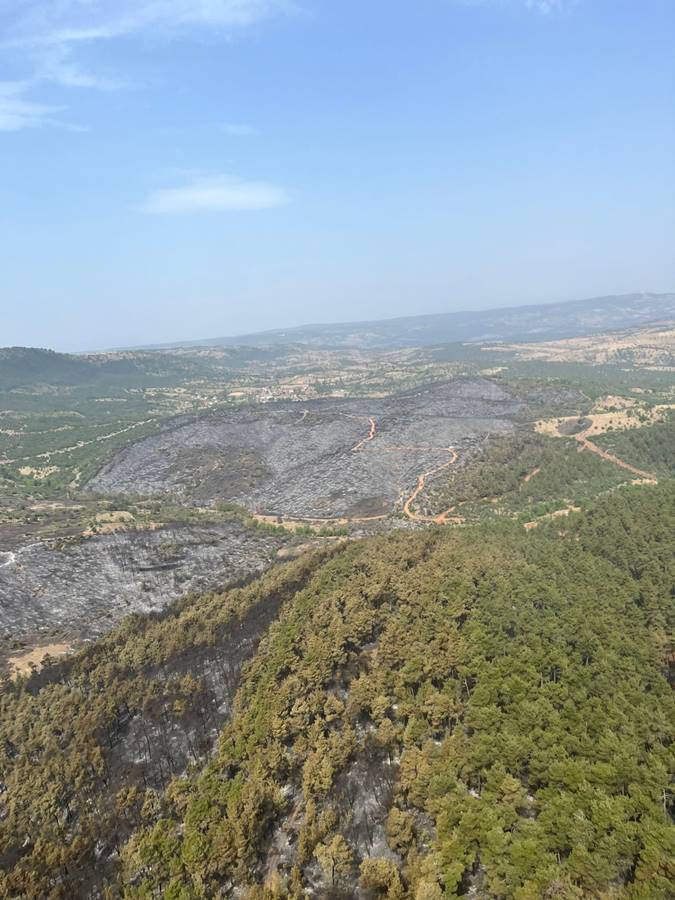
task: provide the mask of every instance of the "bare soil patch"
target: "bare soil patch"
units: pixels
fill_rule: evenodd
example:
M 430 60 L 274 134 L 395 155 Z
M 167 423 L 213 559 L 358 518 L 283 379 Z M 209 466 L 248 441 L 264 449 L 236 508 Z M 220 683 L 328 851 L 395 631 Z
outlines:
M 573 512 L 577 512 L 581 511 L 581 508 L 576 506 L 570 506 L 563 509 L 553 511 L 553 512 L 545 514 L 532 521 L 525 523 L 523 527 L 527 530 L 530 530 L 537 527 L 544 522 L 549 520 L 568 516 Z
M 664 420 L 668 412 L 675 408 L 675 404 L 659 404 L 652 406 L 637 403 L 633 398 L 607 397 L 595 405 L 593 411 L 583 417 L 565 417 L 539 421 L 535 423 L 535 431 L 552 436 L 573 436 L 583 431 L 588 438 L 606 433 L 607 431 L 633 429 L 649 426 Z M 606 409 L 609 400 L 616 408 L 609 410 Z
M 20 676 L 30 674 L 32 670 L 41 668 L 43 661 L 48 657 L 55 657 L 64 655 L 72 649 L 71 645 L 67 643 L 51 643 L 32 648 L 27 651 L 9 655 L 7 659 L 7 664 L 10 672 L 10 676 L 13 680 Z

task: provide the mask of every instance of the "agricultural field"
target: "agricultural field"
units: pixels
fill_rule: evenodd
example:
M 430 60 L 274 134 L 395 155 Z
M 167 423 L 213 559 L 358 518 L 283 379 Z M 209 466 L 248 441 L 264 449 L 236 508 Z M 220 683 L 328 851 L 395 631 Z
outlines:
M 613 364 L 637 366 L 658 371 L 675 371 L 675 328 L 662 325 L 638 330 L 630 330 L 533 343 L 505 343 L 484 345 L 486 352 L 497 352 L 513 354 L 519 359 L 552 362 L 572 362 L 599 365 Z

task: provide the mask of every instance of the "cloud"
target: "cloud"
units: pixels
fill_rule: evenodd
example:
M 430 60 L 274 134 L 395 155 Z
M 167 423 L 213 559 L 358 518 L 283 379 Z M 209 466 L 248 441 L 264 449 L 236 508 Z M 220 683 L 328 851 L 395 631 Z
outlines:
M 7 62 L 12 61 L 31 73 L 27 78 L 5 83 L 0 98 L 0 130 L 14 130 L 48 124 L 59 124 L 51 116 L 65 107 L 50 106 L 28 98 L 25 93 L 47 83 L 69 89 L 115 90 L 128 86 L 127 78 L 109 77 L 83 69 L 75 58 L 78 47 L 84 44 L 123 38 L 144 37 L 172 39 L 201 31 L 216 32 L 224 36 L 251 26 L 272 15 L 291 12 L 294 0 L 0 0 L 0 50 Z M 232 125 L 231 135 L 244 136 L 246 126 Z
M 152 214 L 177 214 L 214 211 L 243 211 L 267 209 L 282 206 L 289 202 L 289 196 L 284 189 L 263 181 L 249 181 L 224 175 L 210 177 L 200 176 L 178 187 L 163 188 L 152 192 L 141 208 L 144 212 Z
M 52 117 L 61 111 L 62 107 L 47 105 L 31 101 L 25 95 L 31 84 L 27 82 L 16 81 L 12 82 L 0 82 L 0 131 L 17 131 L 27 128 L 37 127 L 46 124 L 60 124 Z
M 11 0 L 0 0 L 0 32 L 5 34 L 6 40 L 16 45 L 32 46 L 45 45 L 71 45 L 75 43 L 123 37 L 150 31 L 154 34 L 200 28 L 228 31 L 250 26 L 271 15 L 289 11 L 291 7 L 291 0 L 25 0 L 21 3 Z
M 111 78 L 85 71 L 72 58 L 72 49 L 64 45 L 42 48 L 35 55 L 33 82 L 45 81 L 72 88 L 86 88 L 110 91 L 120 89 L 127 86 L 127 82 L 118 78 Z
M 566 6 L 570 6 L 571 4 L 570 0 L 526 0 L 526 7 L 530 9 L 545 15 L 558 11 L 562 11 Z
M 546 15 L 557 12 L 561 13 L 577 4 L 579 0 L 462 0 L 460 1 L 470 6 L 496 6 L 504 8 L 512 7 L 518 7 L 538 13 L 542 15 Z

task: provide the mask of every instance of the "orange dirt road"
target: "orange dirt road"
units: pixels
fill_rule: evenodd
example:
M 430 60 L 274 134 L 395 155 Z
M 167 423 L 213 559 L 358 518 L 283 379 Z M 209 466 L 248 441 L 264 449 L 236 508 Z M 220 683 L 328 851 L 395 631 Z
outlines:
M 386 453 L 411 452 L 425 452 L 436 451 L 447 452 L 451 455 L 448 461 L 435 468 L 420 475 L 415 489 L 405 502 L 403 506 L 403 512 L 410 520 L 433 522 L 437 524 L 447 524 L 449 514 L 454 510 L 454 506 L 436 516 L 432 517 L 419 515 L 412 510 L 412 505 L 420 494 L 424 490 L 427 478 L 441 471 L 454 463 L 458 457 L 453 447 L 419 447 L 415 446 L 377 447 L 369 448 L 365 446 L 373 440 L 377 433 L 377 423 L 373 417 L 369 417 L 370 429 L 368 435 L 351 448 L 351 452 L 365 452 L 363 451 Z
M 445 524 L 448 514 L 453 508 L 437 516 L 423 516 L 414 512 L 411 507 L 414 502 L 425 487 L 426 479 L 455 463 L 458 457 L 456 452 L 452 447 L 444 448 L 451 456 L 449 460 L 439 466 L 420 475 L 418 479 L 418 483 L 415 489 L 405 502 L 403 507 L 403 511 L 406 516 L 412 520 L 434 522 L 438 524 Z
M 653 474 L 637 468 L 627 463 L 615 456 L 602 449 L 586 437 L 586 430 L 574 436 L 580 445 L 580 449 L 584 449 L 594 453 L 602 458 L 635 475 L 646 480 L 651 483 L 656 484 L 658 479 Z
M 373 417 L 369 417 L 370 429 L 369 434 L 355 445 L 351 448 L 351 452 L 358 452 L 363 448 L 365 444 L 373 440 L 376 434 L 377 430 L 377 425 L 376 421 Z

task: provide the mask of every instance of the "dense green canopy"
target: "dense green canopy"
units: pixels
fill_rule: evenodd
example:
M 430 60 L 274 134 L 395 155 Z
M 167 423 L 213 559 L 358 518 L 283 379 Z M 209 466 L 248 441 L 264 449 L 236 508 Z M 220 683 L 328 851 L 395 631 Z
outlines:
M 253 897 L 341 896 L 435 898 L 465 895 L 495 898 L 665 898 L 675 894 L 675 833 L 669 784 L 675 706 L 668 681 L 673 616 L 675 485 L 669 482 L 614 491 L 587 510 L 527 532 L 515 523 L 397 533 L 342 545 L 278 568 L 248 587 L 188 601 L 161 619 L 136 618 L 78 656 L 3 690 L 0 763 L 3 792 L 0 896 L 73 898 L 101 888 L 110 896 L 187 898 L 236 895 Z M 240 674 L 231 660 L 251 656 Z

